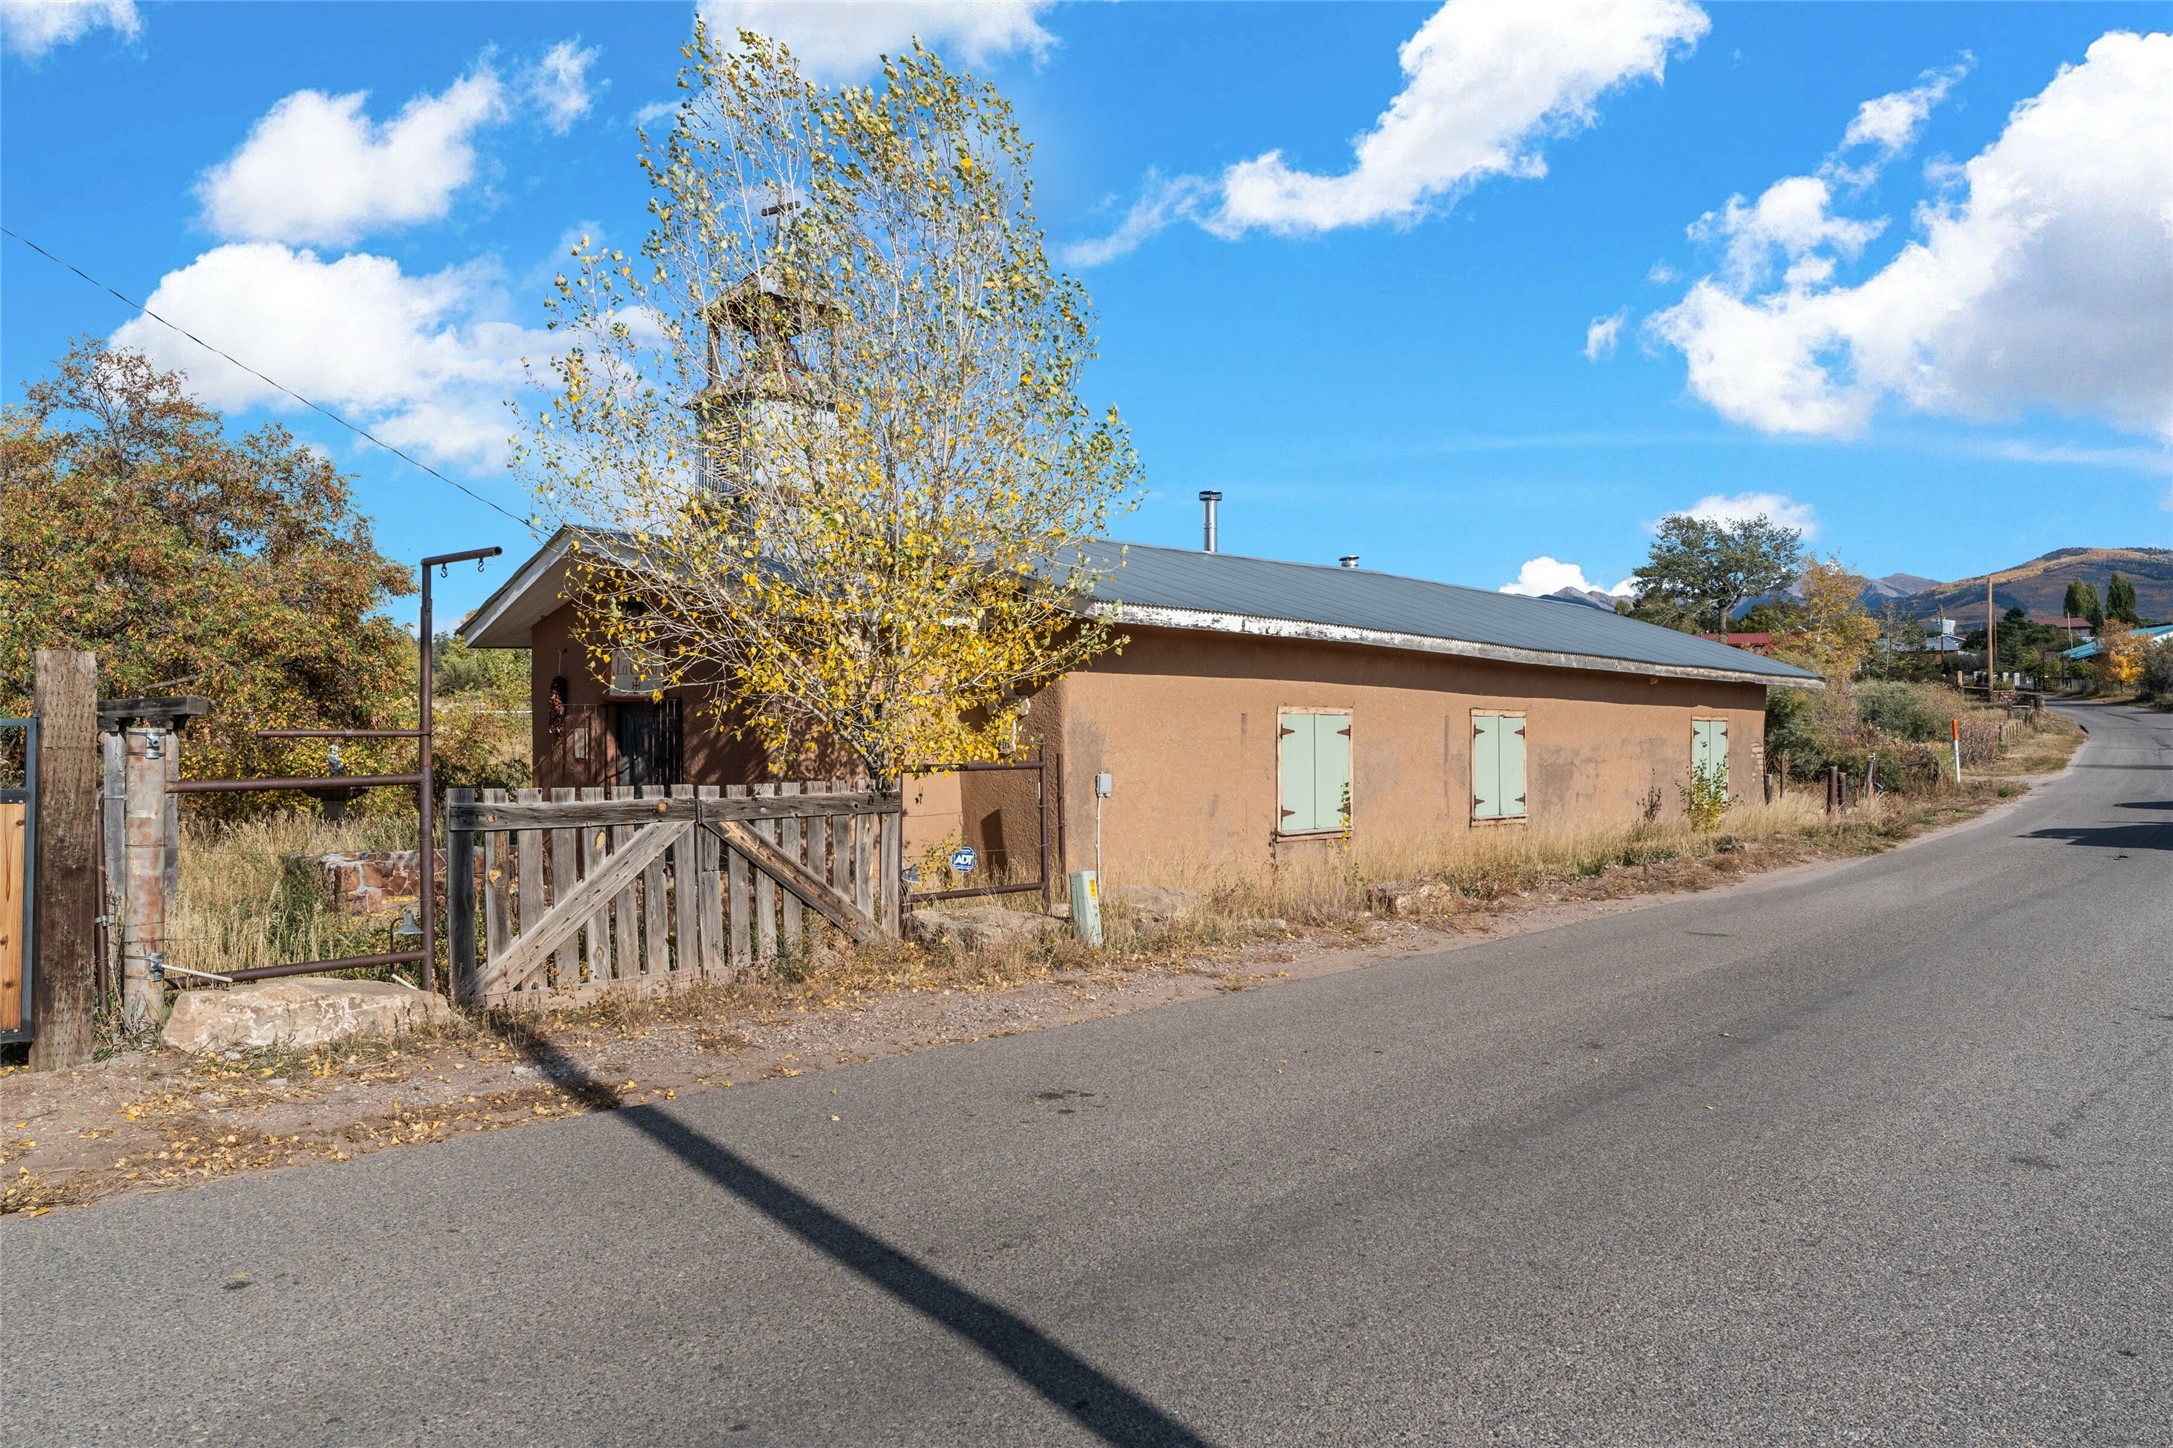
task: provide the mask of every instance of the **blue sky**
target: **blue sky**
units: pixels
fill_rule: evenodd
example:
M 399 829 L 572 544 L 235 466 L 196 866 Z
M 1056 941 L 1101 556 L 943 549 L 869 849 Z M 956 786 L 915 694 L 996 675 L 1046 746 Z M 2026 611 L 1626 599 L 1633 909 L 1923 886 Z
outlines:
M 1726 5 L 1620 0 L 1597 6 L 1008 4 L 708 6 L 786 37 L 829 79 L 856 79 L 913 30 L 1005 88 L 1035 144 L 1040 219 L 1100 305 L 1102 349 L 1087 400 L 1116 402 L 1132 422 L 1152 493 L 1123 531 L 1137 541 L 1195 544 L 1199 488 L 1221 488 L 1226 550 L 1364 565 L 1478 585 L 1618 582 L 1641 560 L 1653 520 L 1678 509 L 1779 511 L 1858 569 L 1957 578 L 2064 545 L 2173 545 L 2173 38 L 2173 5 Z M 669 99 L 692 10 L 680 5 L 69 4 L 0 0 L 0 215 L 4 223 L 525 516 L 527 492 L 501 465 L 520 357 L 544 350 L 541 301 L 567 236 L 586 230 L 631 249 L 643 228 L 635 117 Z M 0 394 L 12 399 L 78 334 L 121 331 L 245 424 L 277 416 L 351 468 L 384 548 L 401 558 L 494 542 L 523 554 L 527 533 L 478 502 L 289 406 L 10 240 L 0 250 Z M 443 584 L 455 616 L 505 572 Z

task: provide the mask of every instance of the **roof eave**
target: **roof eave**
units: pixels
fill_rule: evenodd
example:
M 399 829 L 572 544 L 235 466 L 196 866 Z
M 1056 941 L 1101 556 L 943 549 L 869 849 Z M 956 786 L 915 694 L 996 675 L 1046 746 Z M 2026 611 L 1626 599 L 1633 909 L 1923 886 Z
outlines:
M 1527 648 L 1298 620 L 1160 606 L 1100 603 L 1091 608 L 1096 615 L 1115 623 L 1380 647 L 1548 667 L 1822 690 L 1826 681 L 1812 674 L 1781 674 L 1651 662 Z
M 511 577 L 465 618 L 455 631 L 467 646 L 479 648 L 529 648 L 534 618 L 526 618 L 522 606 L 539 586 L 543 585 L 571 551 L 573 530 L 562 527 L 533 554 Z M 557 588 L 553 587 L 553 601 L 557 601 Z

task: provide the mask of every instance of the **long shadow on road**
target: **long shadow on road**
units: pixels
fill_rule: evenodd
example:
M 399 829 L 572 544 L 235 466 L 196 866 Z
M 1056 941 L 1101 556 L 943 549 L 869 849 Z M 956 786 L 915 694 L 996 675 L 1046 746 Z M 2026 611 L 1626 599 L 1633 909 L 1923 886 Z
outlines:
M 971 1343 L 1087 1431 L 1113 1445 L 1208 1445 L 1209 1441 L 1147 1399 L 1063 1346 L 1024 1318 L 967 1290 L 660 1110 L 647 1107 L 623 1109 L 617 1091 L 587 1075 L 577 1063 L 522 1021 L 501 1019 L 496 1030 L 552 1080 L 594 1110 L 608 1110 L 757 1211 L 830 1258 Z

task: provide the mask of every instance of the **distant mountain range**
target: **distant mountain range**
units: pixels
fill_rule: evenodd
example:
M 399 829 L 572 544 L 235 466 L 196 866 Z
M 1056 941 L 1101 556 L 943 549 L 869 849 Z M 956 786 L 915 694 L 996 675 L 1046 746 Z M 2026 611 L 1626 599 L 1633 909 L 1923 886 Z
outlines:
M 1868 607 L 1876 609 L 1889 602 L 1945 586 L 1935 580 L 1907 573 L 1895 573 L 1869 582 L 1861 598 Z M 1579 604 L 1610 612 L 1614 611 L 1617 596 L 1598 590 L 1582 590 L 1566 587 L 1544 596 L 1552 599 Z M 1742 607 L 1747 610 L 1753 603 L 1747 603 Z M 1799 591 L 1791 589 L 1791 597 Z
M 1993 608 L 1998 614 L 2017 606 L 2033 617 L 2059 617 L 2068 583 L 2078 579 L 2094 584 L 2102 599 L 2110 573 L 2117 571 L 2135 587 L 2140 615 L 2151 620 L 2173 620 L 2173 549 L 2139 548 L 2063 548 L 1991 574 Z M 1971 626 L 1981 624 L 1985 612 L 1986 576 L 1981 576 L 1935 585 L 1908 594 L 1908 613 L 1918 618 L 1951 617 Z
M 2110 574 L 2117 571 L 2137 588 L 2138 610 L 2146 619 L 2173 620 L 2173 549 L 2133 548 L 2063 548 L 1991 575 L 1994 607 L 2000 614 L 2017 605 L 2034 617 L 2059 617 L 2068 583 L 2079 578 L 2094 585 L 2102 599 Z M 1874 612 L 1899 603 L 1910 617 L 1926 619 L 1949 617 L 1969 625 L 1981 623 L 1985 605 L 1985 575 L 1948 583 L 1909 573 L 1894 573 L 1870 581 L 1860 598 Z M 1546 597 L 1612 612 L 1616 597 L 1601 591 L 1564 588 Z

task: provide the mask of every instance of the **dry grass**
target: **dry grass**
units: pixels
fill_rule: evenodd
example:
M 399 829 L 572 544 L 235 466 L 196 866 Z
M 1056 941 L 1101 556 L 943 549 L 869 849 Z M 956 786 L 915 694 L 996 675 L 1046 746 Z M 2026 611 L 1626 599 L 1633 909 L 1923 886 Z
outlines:
M 167 957 L 174 965 L 217 973 L 289 962 L 384 952 L 398 906 L 379 916 L 349 916 L 336 912 L 314 860 L 325 853 L 414 849 L 414 815 L 385 814 L 331 826 L 313 813 L 296 812 L 236 823 L 184 822 L 180 853 L 178 898 L 169 904 Z

